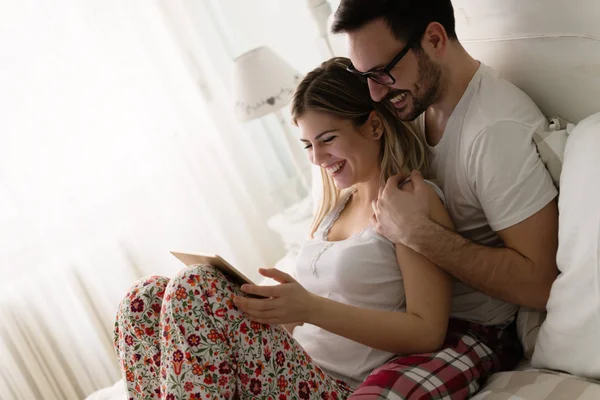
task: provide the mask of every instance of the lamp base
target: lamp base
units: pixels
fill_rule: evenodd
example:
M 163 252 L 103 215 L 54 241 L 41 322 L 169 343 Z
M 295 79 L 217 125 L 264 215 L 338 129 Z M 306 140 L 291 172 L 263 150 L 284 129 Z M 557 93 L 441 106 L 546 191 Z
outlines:
M 303 167 L 302 169 L 301 162 L 293 149 L 297 144 L 293 139 L 293 133 L 289 127 L 281 109 L 277 109 L 274 113 L 278 119 L 284 131 L 284 136 L 286 141 L 288 153 L 291 161 L 297 172 L 301 183 L 308 195 L 310 192 L 310 186 L 303 172 Z

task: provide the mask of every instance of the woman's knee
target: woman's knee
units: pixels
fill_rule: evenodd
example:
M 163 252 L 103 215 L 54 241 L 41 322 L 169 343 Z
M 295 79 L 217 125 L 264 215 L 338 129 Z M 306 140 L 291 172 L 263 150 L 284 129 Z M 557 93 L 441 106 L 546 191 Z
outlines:
M 225 275 L 216 268 L 206 265 L 192 265 L 180 271 L 170 282 L 166 290 L 161 317 L 166 322 L 176 319 L 185 313 L 192 315 L 197 311 L 196 318 L 225 318 L 224 310 L 230 310 L 234 308 L 233 295 L 238 293 L 239 289 L 228 280 Z
M 143 278 L 133 283 L 118 306 L 117 319 L 132 316 L 139 315 L 143 313 L 159 316 L 162 300 L 169 282 L 169 278 L 155 275 Z
M 216 268 L 209 265 L 198 265 L 192 265 L 185 268 L 178 272 L 175 277 L 171 281 L 169 287 L 168 292 L 172 294 L 183 293 L 183 291 L 196 290 L 213 292 L 219 288 L 224 288 L 228 286 L 231 291 L 231 283 L 223 273 Z

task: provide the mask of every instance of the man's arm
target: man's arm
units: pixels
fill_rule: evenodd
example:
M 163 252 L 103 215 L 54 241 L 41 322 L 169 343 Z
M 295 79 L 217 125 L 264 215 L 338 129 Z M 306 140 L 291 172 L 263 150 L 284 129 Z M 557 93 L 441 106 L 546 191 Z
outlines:
M 458 279 L 484 293 L 511 303 L 541 310 L 545 309 L 552 283 L 557 276 L 556 255 L 558 244 L 558 214 L 556 200 L 552 201 L 535 214 L 508 228 L 498 231 L 498 235 L 504 241 L 506 248 L 487 247 L 473 242 L 435 223 L 430 217 L 430 200 L 428 194 L 429 186 L 418 171 L 413 171 L 411 178 L 414 188 L 412 193 L 397 189 L 403 177 L 397 176 L 388 179 L 385 190 L 379 195 L 375 229 L 394 243 L 400 243 L 420 253 L 444 270 Z
M 407 246 L 420 253 L 461 281 L 489 295 L 511 303 L 529 307 L 544 311 L 549 295 L 551 286 L 558 272 L 555 258 L 558 244 L 558 211 L 555 199 L 540 211 L 523 221 L 498 233 L 507 248 L 494 248 L 477 244 L 437 224 L 426 217 L 421 217 L 413 223 L 411 235 L 407 237 Z

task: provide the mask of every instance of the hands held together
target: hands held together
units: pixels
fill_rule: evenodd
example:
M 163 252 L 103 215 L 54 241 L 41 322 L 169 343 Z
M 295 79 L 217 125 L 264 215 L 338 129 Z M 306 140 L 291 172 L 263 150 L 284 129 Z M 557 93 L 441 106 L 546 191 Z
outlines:
M 384 187 L 380 189 L 378 198 L 371 203 L 374 213 L 369 224 L 380 234 L 394 243 L 411 247 L 416 229 L 423 221 L 429 221 L 430 212 L 429 195 L 430 188 L 419 171 L 412 171 L 409 182 L 399 189 L 399 185 L 406 181 L 406 176 L 396 175 L 389 178 Z

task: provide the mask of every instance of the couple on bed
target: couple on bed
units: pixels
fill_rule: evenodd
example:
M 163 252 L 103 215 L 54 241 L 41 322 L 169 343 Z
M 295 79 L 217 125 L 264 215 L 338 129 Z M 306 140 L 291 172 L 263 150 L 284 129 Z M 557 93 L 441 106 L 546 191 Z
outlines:
M 195 266 L 184 269 L 175 278 L 151 277 L 135 283 L 120 305 L 115 328 L 115 345 L 130 398 L 203 399 L 334 399 L 357 398 L 462 399 L 471 396 L 491 373 L 515 367 L 522 353 L 513 325 L 519 305 L 543 310 L 556 274 L 557 222 L 556 190 L 532 142 L 533 131 L 545 128 L 545 117 L 525 94 L 468 55 L 456 37 L 451 0 L 343 0 L 335 16 L 333 31 L 347 34 L 351 59 L 333 58 L 305 76 L 293 96 L 292 114 L 311 162 L 322 168 L 324 194 L 309 238 L 298 256 L 296 279 L 278 270 L 261 270 L 261 274 L 281 282 L 275 286 L 234 285 L 212 267 Z M 252 298 L 246 294 L 263 295 L 266 299 Z

